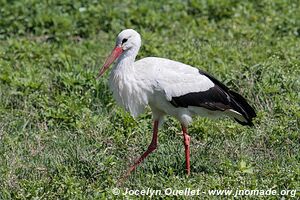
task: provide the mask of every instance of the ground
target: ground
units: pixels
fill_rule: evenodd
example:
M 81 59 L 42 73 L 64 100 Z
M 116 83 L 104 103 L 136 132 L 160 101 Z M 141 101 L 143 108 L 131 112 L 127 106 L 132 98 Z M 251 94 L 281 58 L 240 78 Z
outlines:
M 144 189 L 161 190 L 168 188 L 175 190 L 193 189 L 202 191 L 196 198 L 218 199 L 226 195 L 209 194 L 210 190 L 276 190 L 276 195 L 246 195 L 250 199 L 262 197 L 268 199 L 300 197 L 300 137 L 299 132 L 300 96 L 300 4 L 297 0 L 255 1 L 223 1 L 219 0 L 197 1 L 148 1 L 128 0 L 120 2 L 83 0 L 78 1 L 64 0 L 59 1 L 19 0 L 12 1 L 0 0 L 0 199 L 112 199 L 127 198 L 123 194 L 127 189 L 140 191 Z M 197 118 L 189 128 L 191 139 L 191 177 L 185 176 L 184 149 L 180 126 L 176 120 L 169 118 L 160 130 L 158 149 L 121 185 L 117 185 L 126 169 L 147 147 L 151 140 L 152 122 L 150 108 L 140 118 L 134 119 L 115 103 L 109 90 L 107 80 L 108 74 L 96 81 L 95 76 L 114 45 L 117 34 L 124 28 L 133 28 L 141 33 L 144 42 L 137 59 L 148 56 L 165 57 L 195 66 L 212 74 L 231 88 L 245 96 L 254 107 L 258 115 L 252 128 L 242 126 L 229 119 L 215 120 Z M 129 199 L 147 196 L 132 194 Z M 121 196 L 113 195 L 118 187 Z M 279 193 L 290 190 L 298 193 Z M 179 194 L 178 199 L 189 198 Z M 246 197 L 240 194 L 239 198 Z

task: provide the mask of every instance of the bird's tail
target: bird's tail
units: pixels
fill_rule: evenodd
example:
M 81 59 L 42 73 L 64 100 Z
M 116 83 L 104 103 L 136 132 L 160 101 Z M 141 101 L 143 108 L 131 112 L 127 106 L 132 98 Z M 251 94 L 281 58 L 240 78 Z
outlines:
M 229 90 L 228 92 L 231 98 L 231 107 L 232 107 L 227 114 L 232 117 L 239 123 L 242 125 L 246 125 L 253 126 L 252 119 L 257 116 L 256 115 L 255 110 L 250 106 L 245 98 L 239 94 L 233 91 Z

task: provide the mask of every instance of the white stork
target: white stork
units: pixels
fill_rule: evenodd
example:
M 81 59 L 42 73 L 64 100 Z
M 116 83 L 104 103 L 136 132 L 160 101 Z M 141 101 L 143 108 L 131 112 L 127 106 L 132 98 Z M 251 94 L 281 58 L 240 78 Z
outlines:
M 109 85 L 118 104 L 122 106 L 135 117 L 142 113 L 145 107 L 149 105 L 152 111 L 154 123 L 152 140 L 148 148 L 142 155 L 127 171 L 126 177 L 152 152 L 157 148 L 157 142 L 158 128 L 163 122 L 164 115 L 170 115 L 176 118 L 180 121 L 182 129 L 184 141 L 187 174 L 190 175 L 190 137 L 187 132 L 187 127 L 192 121 L 192 116 L 197 115 L 213 118 L 221 116 L 229 116 L 242 125 L 253 125 L 252 120 L 256 115 L 254 110 L 241 95 L 231 90 L 215 78 L 207 73 L 191 66 L 178 62 L 163 58 L 153 57 L 149 57 L 136 61 L 135 60 L 141 45 L 141 38 L 139 33 L 131 29 L 127 29 L 118 34 L 116 45 L 112 52 L 99 72 L 98 78 L 103 74 L 116 59 L 117 60 L 111 72 L 109 80 Z

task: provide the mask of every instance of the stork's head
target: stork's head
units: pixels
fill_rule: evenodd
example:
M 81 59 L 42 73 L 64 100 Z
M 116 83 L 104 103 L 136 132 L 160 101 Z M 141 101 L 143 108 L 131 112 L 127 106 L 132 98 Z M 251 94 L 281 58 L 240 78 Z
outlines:
M 104 74 L 104 73 L 114 61 L 118 58 L 123 54 L 126 54 L 126 52 L 130 52 L 133 54 L 137 54 L 138 51 L 141 45 L 141 38 L 139 33 L 132 29 L 126 29 L 124 30 L 118 34 L 116 41 L 116 45 L 115 47 L 108 58 L 106 60 L 103 66 L 100 70 L 97 78 Z

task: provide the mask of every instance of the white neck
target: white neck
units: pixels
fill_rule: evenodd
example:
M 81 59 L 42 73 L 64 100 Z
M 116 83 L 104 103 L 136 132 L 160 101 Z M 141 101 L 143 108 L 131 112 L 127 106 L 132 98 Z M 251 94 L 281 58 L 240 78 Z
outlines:
M 121 70 L 127 72 L 125 71 L 131 70 L 133 69 L 133 65 L 139 49 L 135 48 L 131 48 L 123 52 L 123 53 L 118 59 L 115 65 L 113 70 Z
M 138 48 L 131 48 L 126 51 L 120 56 L 115 65 L 110 75 L 109 84 L 115 98 L 119 105 L 122 105 L 126 110 L 130 111 L 132 116 L 136 116 L 142 112 L 148 103 L 147 95 L 144 94 L 140 82 L 136 80 L 136 75 L 134 65 L 135 58 L 138 52 Z

